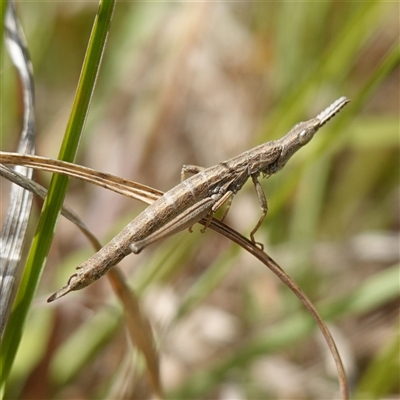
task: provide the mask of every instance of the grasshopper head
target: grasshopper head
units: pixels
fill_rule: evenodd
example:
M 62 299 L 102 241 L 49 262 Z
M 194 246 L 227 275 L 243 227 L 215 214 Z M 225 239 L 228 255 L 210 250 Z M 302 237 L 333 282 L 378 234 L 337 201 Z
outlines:
M 287 162 L 295 152 L 305 145 L 311 141 L 315 134 L 321 126 L 321 121 L 316 118 L 310 120 L 305 122 L 301 122 L 294 126 L 290 132 L 279 141 L 281 146 L 281 153 L 279 158 L 277 162 L 277 170 L 280 170 Z
M 318 130 L 329 120 L 335 115 L 350 101 L 346 97 L 342 96 L 324 110 L 315 118 L 305 122 L 301 122 L 292 128 L 292 129 L 288 134 L 278 141 L 281 146 L 281 154 L 276 163 L 276 170 L 281 169 L 295 152 L 310 141 Z

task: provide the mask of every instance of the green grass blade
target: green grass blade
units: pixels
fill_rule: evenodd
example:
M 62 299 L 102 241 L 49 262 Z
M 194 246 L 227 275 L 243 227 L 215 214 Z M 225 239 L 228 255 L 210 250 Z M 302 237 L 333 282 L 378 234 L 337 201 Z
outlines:
M 0 383 L 2 387 L 10 371 L 22 336 L 25 320 L 38 285 L 51 244 L 55 227 L 68 185 L 68 178 L 61 176 L 53 176 L 36 232 L 28 257 L 26 266 L 10 320 L 5 332 L 0 361 L 0 368 L 2 372 Z M 59 155 L 60 159 L 67 161 L 74 161 L 78 146 L 84 127 L 102 58 L 115 4 L 115 0 L 105 0 L 100 2 L 97 16 L 95 20 L 90 38 L 69 121 Z

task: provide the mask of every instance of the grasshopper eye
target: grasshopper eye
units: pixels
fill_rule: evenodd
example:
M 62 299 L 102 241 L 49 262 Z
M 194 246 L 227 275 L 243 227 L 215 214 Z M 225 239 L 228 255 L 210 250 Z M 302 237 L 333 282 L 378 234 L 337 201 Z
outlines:
M 312 136 L 306 129 L 304 129 L 299 133 L 298 138 L 300 144 L 303 145 L 307 144 L 310 140 Z
M 300 132 L 297 137 L 298 139 L 298 143 L 302 146 L 306 144 L 311 140 L 318 129 L 318 127 L 314 126 L 310 126 L 300 131 Z

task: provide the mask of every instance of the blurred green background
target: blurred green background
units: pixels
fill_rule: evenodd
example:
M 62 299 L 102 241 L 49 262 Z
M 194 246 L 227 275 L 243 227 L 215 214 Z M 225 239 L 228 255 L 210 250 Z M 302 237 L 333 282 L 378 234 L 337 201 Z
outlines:
M 117 3 L 104 56 L 77 163 L 149 185 L 165 191 L 179 183 L 182 164 L 210 166 L 261 143 L 283 136 L 295 123 L 313 117 L 342 94 L 353 100 L 342 113 L 323 128 L 312 142 L 298 153 L 280 173 L 262 182 L 269 204 L 269 213 L 256 237 L 267 252 L 297 281 L 330 324 L 356 398 L 396 398 L 399 394 L 398 324 L 399 286 L 399 3 L 378 2 L 325 2 L 218 3 L 126 2 Z M 158 342 L 163 383 L 168 396 L 175 399 L 305 399 L 338 398 L 338 385 L 331 359 L 312 322 L 296 298 L 262 264 L 209 229 L 203 236 L 195 225 L 193 235 L 184 232 L 151 247 L 138 256 L 130 256 L 121 264 L 153 325 Z M 60 218 L 45 271 L 7 387 L 5 398 L 149 398 L 142 361 L 127 339 L 122 313 L 105 278 L 49 306 L 44 300 L 64 283 L 76 266 L 94 252 L 72 224 Z M 56 159 L 68 119 L 97 6 L 95 2 L 16 2 L 32 58 L 36 84 L 37 154 Z M 104 244 L 145 206 L 111 192 L 72 180 L 66 200 Z M 21 103 L 17 76 L 6 56 L 1 65 L 2 93 L 0 129 L 2 150 L 14 151 L 20 128 Z M 261 213 L 251 182 L 236 196 L 226 222 L 247 237 Z M 47 188 L 50 174 L 35 173 L 35 179 Z M 6 185 L 1 190 L 2 216 L 8 202 Z M 38 200 L 32 223 L 32 234 L 41 205 Z

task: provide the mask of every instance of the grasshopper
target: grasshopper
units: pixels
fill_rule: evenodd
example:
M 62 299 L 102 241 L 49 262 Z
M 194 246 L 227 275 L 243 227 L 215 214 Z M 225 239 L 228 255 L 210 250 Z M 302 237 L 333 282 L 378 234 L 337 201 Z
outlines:
M 118 234 L 95 254 L 77 267 L 77 272 L 70 277 L 68 283 L 48 299 L 50 303 L 71 291 L 82 289 L 97 280 L 130 253 L 138 254 L 147 246 L 161 239 L 188 228 L 190 231 L 193 224 L 206 217 L 207 221 L 202 231 L 203 233 L 211 221 L 214 213 L 224 204 L 228 202 L 223 219 L 226 215 L 233 197 L 243 186 L 250 177 L 255 187 L 262 213 L 261 217 L 250 234 L 251 241 L 256 244 L 254 235 L 262 223 L 268 211 L 268 206 L 266 198 L 258 179 L 260 173 L 264 177 L 268 177 L 282 169 L 293 154 L 312 139 L 314 135 L 324 124 L 350 101 L 345 97 L 341 97 L 314 118 L 297 124 L 281 139 L 267 142 L 234 157 L 209 168 L 204 168 L 192 165 L 184 165 L 181 174 L 182 181 L 145 209 Z M 187 173 L 195 174 L 185 180 Z

